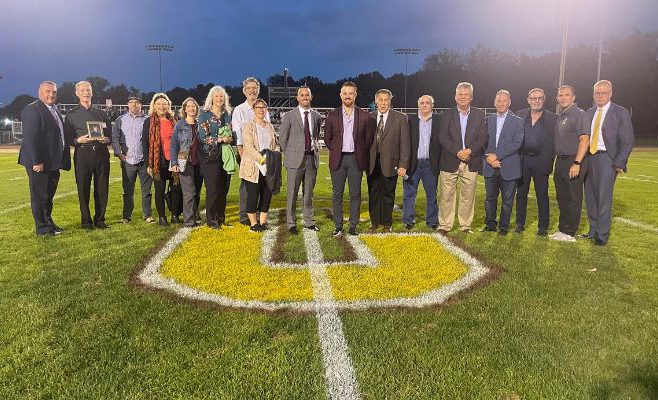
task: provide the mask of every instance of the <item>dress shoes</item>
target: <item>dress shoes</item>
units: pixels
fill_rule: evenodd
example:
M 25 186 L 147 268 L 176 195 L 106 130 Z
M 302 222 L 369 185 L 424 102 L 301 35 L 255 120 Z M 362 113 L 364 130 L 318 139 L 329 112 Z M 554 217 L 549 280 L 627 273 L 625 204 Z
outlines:
M 169 226 L 169 222 L 167 221 L 166 217 L 159 217 L 158 222 L 159 225 L 162 226 Z
M 515 233 L 519 233 L 519 234 L 523 232 L 526 229 L 523 226 L 517 225 L 515 229 L 514 230 Z
M 174 223 L 181 223 L 181 221 L 179 215 L 172 215 L 171 217 L 171 221 L 172 225 Z
M 508 234 L 508 230 L 506 229 L 500 229 L 498 232 L 499 235 L 502 236 L 506 236 Z
M 60 234 L 65 231 L 64 230 L 64 229 L 56 225 L 53 226 L 53 230 L 56 234 Z
M 373 233 L 377 231 L 380 227 L 379 225 L 371 225 L 368 229 L 369 231 Z
M 393 230 L 392 226 L 390 225 L 384 225 L 383 227 L 383 231 L 386 232 L 392 232 Z
M 438 229 L 438 233 L 442 235 L 447 235 L 448 231 L 444 229 Z
M 408 224 L 406 224 L 404 225 L 405 229 L 410 230 L 412 229 L 414 225 L 410 223 Z
M 548 232 L 547 229 L 538 229 L 537 233 L 535 234 L 538 236 L 544 236 L 542 237 L 548 236 Z
M 356 227 L 350 227 L 348 231 L 348 234 L 351 236 L 358 236 L 358 231 L 357 233 Z
M 315 225 L 309 225 L 311 226 L 306 226 L 303 228 L 318 232 L 319 230 L 320 232 L 320 228 Z
M 297 235 L 299 233 L 297 227 L 295 226 L 293 226 L 288 229 L 288 232 L 293 235 Z
M 37 234 L 37 236 L 43 238 L 47 237 L 58 236 L 62 234 L 62 233 L 60 230 L 59 232 L 52 230 L 53 231 L 49 231 L 39 234 Z
M 486 226 L 481 229 L 480 228 L 480 232 L 495 232 L 498 230 L 494 227 L 492 227 Z
M 95 223 L 95 227 L 99 229 L 106 229 L 110 227 L 105 223 L 105 222 Z
M 604 246 L 608 243 L 602 240 L 597 238 L 597 239 L 594 240 L 594 245 L 599 246 Z

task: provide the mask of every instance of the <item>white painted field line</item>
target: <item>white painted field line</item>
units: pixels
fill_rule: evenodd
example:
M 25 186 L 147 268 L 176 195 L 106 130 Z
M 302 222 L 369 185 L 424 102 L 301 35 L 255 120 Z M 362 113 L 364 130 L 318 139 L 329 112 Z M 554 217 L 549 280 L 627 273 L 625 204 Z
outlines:
M 14 168 L 12 169 L 0 170 L 0 173 L 9 172 L 21 171 L 25 171 L 25 168 Z
M 618 176 L 619 179 L 626 180 L 630 180 L 642 182 L 654 183 L 658 183 L 658 181 L 654 180 L 637 178 L 630 177 L 624 176 Z
M 24 203 L 4 210 L 0 210 L 0 216 L 4 215 L 27 208 L 31 208 L 31 204 L 29 203 Z M 54 200 L 65 198 L 69 196 L 77 194 L 77 190 L 73 191 L 65 192 L 60 194 L 56 194 L 53 199 Z M 122 180 L 120 178 L 112 178 L 108 181 L 111 183 Z
M 352 362 L 350 357 L 346 339 L 343 332 L 343 326 L 335 306 L 331 287 L 317 233 L 311 230 L 303 229 L 304 240 L 307 253 L 308 265 L 316 307 L 316 315 L 318 322 L 319 338 L 323 356 L 328 395 L 330 400 L 354 400 L 361 399 Z
M 614 217 L 613 219 L 616 221 L 620 222 L 639 228 L 650 231 L 656 233 L 658 233 L 658 228 L 651 225 L 636 221 L 622 217 Z

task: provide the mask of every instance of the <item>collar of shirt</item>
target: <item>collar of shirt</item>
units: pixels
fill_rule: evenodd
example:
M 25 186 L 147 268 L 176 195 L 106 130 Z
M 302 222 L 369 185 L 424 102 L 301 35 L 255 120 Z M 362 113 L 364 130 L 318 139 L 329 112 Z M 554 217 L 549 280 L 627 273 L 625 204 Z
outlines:
M 384 126 L 386 126 L 387 119 L 390 110 L 386 111 L 388 112 L 382 114 L 381 112 L 377 111 L 377 123 L 378 125 L 381 117 L 382 115 L 383 117 Z
M 560 115 L 564 115 L 570 113 L 576 109 L 577 108 L 577 104 L 576 103 L 572 103 L 570 106 L 565 109 L 561 111 Z
M 302 122 L 303 125 L 304 123 L 305 112 L 309 112 L 308 113 L 309 128 L 312 132 L 313 128 L 313 124 L 311 112 L 312 109 L 310 107 L 307 109 L 302 108 L 304 107 L 298 106 L 298 110 L 299 110 Z
M 432 113 L 431 113 L 425 118 L 424 119 L 420 112 L 419 111 L 418 116 L 419 120 L 425 122 L 429 121 L 432 117 Z
M 343 117 L 349 119 L 347 120 L 351 120 L 354 116 L 355 112 L 355 108 L 352 108 L 352 114 L 350 115 L 347 114 L 345 106 L 341 106 L 342 112 Z
M 610 106 L 611 102 L 610 101 L 603 106 L 604 107 L 598 107 L 597 105 L 597 110 L 600 109 L 601 109 L 603 113 L 606 113 L 608 110 Z
M 460 116 L 464 117 L 468 117 L 470 113 L 470 105 L 466 111 L 463 111 L 458 108 L 457 109 Z

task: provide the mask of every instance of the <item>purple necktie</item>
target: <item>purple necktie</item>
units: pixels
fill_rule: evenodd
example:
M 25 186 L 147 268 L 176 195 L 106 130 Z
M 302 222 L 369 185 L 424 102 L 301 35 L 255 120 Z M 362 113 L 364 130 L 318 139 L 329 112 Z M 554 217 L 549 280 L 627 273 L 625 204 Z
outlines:
M 305 110 L 304 115 L 304 124 L 305 144 L 305 151 L 308 151 L 307 152 L 311 150 L 311 145 L 310 130 L 308 116 L 309 112 Z

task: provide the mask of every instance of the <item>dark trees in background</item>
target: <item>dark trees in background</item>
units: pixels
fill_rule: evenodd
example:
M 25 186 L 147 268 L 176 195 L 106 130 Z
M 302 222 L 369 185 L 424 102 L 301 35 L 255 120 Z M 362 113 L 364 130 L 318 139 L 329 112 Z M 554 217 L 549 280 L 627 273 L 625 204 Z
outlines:
M 474 105 L 480 107 L 493 107 L 494 94 L 500 89 L 508 89 L 512 95 L 512 110 L 527 108 L 526 96 L 529 90 L 538 86 L 546 91 L 546 108 L 554 110 L 560 58 L 560 53 L 532 55 L 488 48 L 480 45 L 466 51 L 444 49 L 427 55 L 420 70 L 408 76 L 408 107 L 415 107 L 417 98 L 427 93 L 434 97 L 436 107 L 450 107 L 454 105 L 454 88 L 460 81 L 470 81 L 474 86 Z M 658 123 L 658 32 L 646 33 L 638 31 L 626 38 L 609 40 L 605 43 L 602 61 L 601 78 L 613 81 L 613 100 L 631 110 L 637 136 L 655 136 Z M 376 70 L 331 82 L 323 82 L 320 78 L 308 75 L 298 79 L 288 75 L 288 86 L 309 86 L 313 94 L 313 105 L 317 107 L 336 107 L 340 104 L 339 93 L 341 84 L 348 79 L 358 85 L 357 106 L 366 107 L 373 101 L 375 91 L 386 87 L 394 93 L 393 107 L 402 107 L 404 102 L 404 75 L 399 73 L 386 78 Z M 565 78 L 565 83 L 575 87 L 578 105 L 586 109 L 592 105 L 592 87 L 597 77 L 598 47 L 580 45 L 568 50 Z M 106 98 L 111 98 L 114 104 L 124 104 L 129 93 L 139 93 L 138 89 L 120 84 L 112 87 L 105 78 L 92 76 L 87 78 L 93 85 L 95 103 L 104 103 Z M 216 83 L 206 83 L 189 89 L 177 87 L 167 92 L 175 105 L 179 105 L 190 95 L 202 105 L 209 90 Z M 0 117 L 17 118 L 30 96 L 21 95 L 0 111 Z M 77 103 L 73 82 L 64 82 L 59 88 L 59 103 Z M 274 74 L 261 84 L 261 97 L 269 101 L 267 94 L 267 85 L 283 86 L 284 75 Z M 240 83 L 236 86 L 225 86 L 234 107 L 245 100 Z M 154 92 L 141 94 L 144 104 L 148 104 Z

